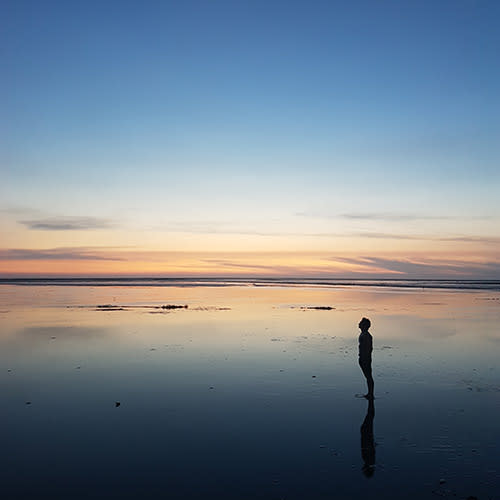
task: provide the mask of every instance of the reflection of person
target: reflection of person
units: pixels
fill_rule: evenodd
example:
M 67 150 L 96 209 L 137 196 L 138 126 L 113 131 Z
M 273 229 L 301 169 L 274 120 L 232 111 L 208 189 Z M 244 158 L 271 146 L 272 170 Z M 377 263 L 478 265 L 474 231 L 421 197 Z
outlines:
M 373 423 L 375 414 L 374 399 L 370 398 L 368 401 L 368 410 L 360 429 L 361 435 L 361 453 L 364 463 L 362 468 L 363 474 L 367 477 L 372 477 L 375 470 L 375 448 L 373 428 Z
M 358 325 L 361 331 L 359 338 L 359 364 L 367 382 L 368 392 L 365 396 L 368 399 L 373 399 L 374 395 L 374 381 L 372 375 L 372 360 L 373 340 L 372 336 L 368 331 L 371 325 L 371 323 L 369 319 L 363 317 Z

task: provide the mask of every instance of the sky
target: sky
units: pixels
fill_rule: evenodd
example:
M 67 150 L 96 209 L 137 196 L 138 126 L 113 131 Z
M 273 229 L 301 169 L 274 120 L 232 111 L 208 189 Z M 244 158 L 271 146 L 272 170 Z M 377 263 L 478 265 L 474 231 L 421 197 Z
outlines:
M 0 276 L 42 275 L 371 277 L 500 279 L 500 99 L 500 4 L 495 1 L 468 0 L 438 1 L 162 1 L 88 1 L 84 2 L 3 0 L 1 8 L 0 55 Z

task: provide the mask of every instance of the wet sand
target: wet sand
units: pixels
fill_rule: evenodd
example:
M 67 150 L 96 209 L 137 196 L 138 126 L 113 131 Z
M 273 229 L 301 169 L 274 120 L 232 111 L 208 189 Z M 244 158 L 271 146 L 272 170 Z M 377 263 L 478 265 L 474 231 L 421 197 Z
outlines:
M 388 498 L 500 498 L 498 419 L 500 407 L 500 292 L 493 291 L 433 290 L 361 287 L 232 287 L 22 286 L 0 285 L 0 346 L 2 441 L 0 494 L 5 498 L 261 498 L 265 499 Z M 374 341 L 373 366 L 376 398 L 373 405 L 355 395 L 367 389 L 357 362 L 357 324 L 362 316 L 371 318 Z

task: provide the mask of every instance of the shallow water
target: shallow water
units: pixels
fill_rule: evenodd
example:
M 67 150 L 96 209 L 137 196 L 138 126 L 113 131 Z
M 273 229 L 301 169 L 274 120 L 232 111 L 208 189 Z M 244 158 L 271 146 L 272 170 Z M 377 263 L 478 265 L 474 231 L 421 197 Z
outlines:
M 495 291 L 431 290 L 364 287 L 212 286 L 20 286 L 0 285 L 0 351 L 2 440 L 0 495 L 4 498 L 261 498 L 265 499 L 388 498 L 500 498 L 500 446 L 498 423 L 500 404 L 500 293 Z M 373 408 L 356 394 L 365 392 L 365 383 L 357 363 L 357 324 L 362 315 L 371 318 L 374 341 L 373 359 L 376 399 Z M 188 304 L 188 309 L 157 309 L 164 304 Z M 332 306 L 332 310 L 303 309 L 316 306 Z M 110 310 L 95 307 L 106 304 L 117 306 Z

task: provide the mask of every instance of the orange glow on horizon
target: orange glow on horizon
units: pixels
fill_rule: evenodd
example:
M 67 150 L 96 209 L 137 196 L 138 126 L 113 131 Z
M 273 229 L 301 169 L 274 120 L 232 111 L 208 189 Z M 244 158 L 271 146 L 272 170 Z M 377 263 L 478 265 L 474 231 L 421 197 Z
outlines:
M 226 276 L 313 277 L 350 277 L 367 276 L 418 277 L 418 271 L 439 274 L 450 277 L 459 277 L 460 265 L 466 273 L 469 269 L 482 270 L 485 266 L 498 263 L 498 258 L 492 256 L 487 262 L 483 256 L 479 257 L 473 254 L 452 255 L 442 254 L 415 254 L 410 257 L 402 253 L 375 255 L 369 257 L 347 254 L 316 252 L 169 252 L 133 251 L 110 251 L 74 250 L 75 258 L 70 258 L 66 255 L 59 258 L 57 252 L 43 254 L 37 259 L 26 256 L 15 258 L 0 260 L 0 275 L 127 276 L 216 277 Z M 72 253 L 69 249 L 64 253 Z

